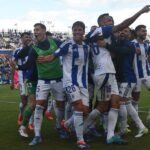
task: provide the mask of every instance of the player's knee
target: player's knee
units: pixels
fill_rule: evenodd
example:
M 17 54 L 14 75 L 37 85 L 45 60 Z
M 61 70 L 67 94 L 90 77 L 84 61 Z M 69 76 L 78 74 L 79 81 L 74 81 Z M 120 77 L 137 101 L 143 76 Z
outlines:
M 84 112 L 84 108 L 82 102 L 82 100 L 78 100 L 78 101 L 73 102 L 73 106 L 75 111 L 77 111 Z

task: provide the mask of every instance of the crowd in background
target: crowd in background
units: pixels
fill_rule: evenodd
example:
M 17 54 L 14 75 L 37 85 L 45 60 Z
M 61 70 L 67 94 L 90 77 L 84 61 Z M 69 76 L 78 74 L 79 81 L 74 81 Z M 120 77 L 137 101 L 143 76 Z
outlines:
M 9 84 L 11 81 L 11 68 L 9 62 L 9 58 L 7 57 L 2 57 L 4 58 L 0 58 L 0 84 Z
M 10 29 L 6 32 L 2 31 L 1 33 L 0 31 L 0 50 L 1 52 L 9 50 L 13 51 L 14 50 L 21 45 L 20 38 L 20 36 L 22 32 L 17 32 L 17 30 L 12 30 Z M 11 82 L 11 70 L 9 62 L 9 60 L 11 56 L 8 57 L 7 55 L 0 55 L 0 84 L 10 84 Z M 51 33 L 49 32 L 53 37 L 63 41 L 63 40 L 67 39 L 69 35 L 67 34 L 69 33 Z M 32 33 L 31 30 L 30 32 Z

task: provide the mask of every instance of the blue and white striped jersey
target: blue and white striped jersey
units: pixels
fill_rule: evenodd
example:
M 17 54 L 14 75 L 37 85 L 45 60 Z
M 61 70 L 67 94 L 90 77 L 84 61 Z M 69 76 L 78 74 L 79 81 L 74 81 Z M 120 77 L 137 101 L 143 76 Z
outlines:
M 64 42 L 60 47 L 53 55 L 57 57 L 62 56 L 63 74 L 63 86 L 66 87 L 70 85 L 75 85 L 81 87 L 87 88 L 87 79 L 88 63 L 89 47 L 90 46 L 86 45 L 83 41 L 81 45 L 76 44 L 74 40 L 72 38 L 71 40 Z
M 150 65 L 147 59 L 148 55 L 150 55 L 150 46 L 148 42 L 146 41 L 145 40 L 143 44 L 139 43 L 136 39 L 134 40 L 133 40 L 135 48 L 140 48 L 141 52 L 140 54 L 135 54 L 134 59 L 134 68 L 137 80 L 138 79 L 140 79 L 150 77 Z
M 22 47 L 18 48 L 17 48 L 14 53 L 13 55 L 13 59 L 16 61 L 17 65 L 22 66 L 20 65 L 24 65 L 27 61 L 28 59 L 28 56 L 27 56 L 20 58 L 19 59 L 18 54 L 22 49 Z M 19 70 L 20 73 L 18 73 L 24 78 L 22 79 L 26 79 L 28 75 L 28 70 L 24 69 L 25 70 Z M 22 74 L 23 75 L 21 75 L 21 74 Z

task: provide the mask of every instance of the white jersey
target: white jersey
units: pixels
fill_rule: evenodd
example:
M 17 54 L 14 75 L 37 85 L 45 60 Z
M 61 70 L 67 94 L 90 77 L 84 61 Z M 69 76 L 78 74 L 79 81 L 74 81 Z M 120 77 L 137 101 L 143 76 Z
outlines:
M 135 54 L 134 59 L 134 69 L 136 76 L 137 80 L 140 79 L 146 78 L 150 77 L 150 65 L 147 59 L 147 58 L 149 54 L 150 48 L 149 43 L 145 41 L 143 44 L 139 43 L 136 39 L 131 42 L 134 42 L 135 48 L 140 48 L 141 52 L 140 54 Z
M 116 73 L 113 62 L 112 63 L 112 59 L 109 51 L 105 48 L 101 48 L 95 43 L 94 42 L 91 48 L 92 53 L 93 57 L 93 61 L 94 67 L 95 75 L 99 75 L 107 73 L 111 73 L 115 74 Z
M 74 40 L 72 39 L 68 41 L 63 43 L 60 47 L 54 54 L 54 55 L 58 57 L 58 56 L 62 56 L 63 72 L 63 87 L 69 86 L 70 84 L 75 85 L 79 87 L 82 87 L 87 88 L 87 78 L 88 60 L 89 51 L 89 47 L 90 46 L 86 45 L 83 41 L 81 45 L 76 44 Z

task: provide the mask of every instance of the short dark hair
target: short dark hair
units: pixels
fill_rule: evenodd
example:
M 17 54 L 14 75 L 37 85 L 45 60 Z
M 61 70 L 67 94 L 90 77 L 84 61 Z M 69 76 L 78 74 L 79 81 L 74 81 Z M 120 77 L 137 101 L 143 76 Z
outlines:
M 81 21 L 77 21 L 73 23 L 72 28 L 73 29 L 75 27 L 79 27 L 79 26 L 83 28 L 85 31 L 85 24 Z
M 100 21 L 101 22 L 104 17 L 109 16 L 109 13 L 106 13 L 102 14 L 98 17 L 97 21 L 98 25 Z
M 96 42 L 100 40 L 104 40 L 104 37 L 102 36 L 96 35 L 94 38 L 95 43 Z
M 98 17 L 97 22 L 100 27 L 101 25 L 101 23 L 104 18 L 108 16 L 112 18 L 113 22 L 114 25 L 114 20 L 112 16 L 109 15 L 109 13 L 105 13 L 103 14 L 102 14 Z
M 21 38 L 25 35 L 31 36 L 30 35 L 32 34 L 29 32 L 23 32 L 22 34 L 21 32 L 21 36 L 20 34 Z
M 136 26 L 135 31 L 136 34 L 140 29 L 141 31 L 141 28 L 146 28 L 146 26 L 141 24 L 141 25 Z
M 36 23 L 35 25 L 34 23 L 34 27 L 39 26 L 43 29 L 46 30 L 46 26 L 44 24 L 40 23 Z

